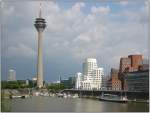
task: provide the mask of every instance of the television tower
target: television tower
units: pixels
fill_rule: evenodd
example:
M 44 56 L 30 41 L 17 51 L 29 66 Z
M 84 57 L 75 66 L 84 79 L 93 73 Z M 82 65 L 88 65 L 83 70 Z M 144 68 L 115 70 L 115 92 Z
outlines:
M 40 4 L 39 11 L 39 15 L 38 16 L 40 17 L 36 18 L 35 23 L 34 25 L 38 33 L 38 54 L 37 58 L 38 56 L 37 61 L 37 86 L 38 88 L 42 88 L 43 86 L 43 59 L 42 58 L 43 54 L 42 51 L 43 53 L 42 48 L 42 44 L 43 32 L 46 27 L 46 23 L 44 18 L 42 18 L 41 3 Z

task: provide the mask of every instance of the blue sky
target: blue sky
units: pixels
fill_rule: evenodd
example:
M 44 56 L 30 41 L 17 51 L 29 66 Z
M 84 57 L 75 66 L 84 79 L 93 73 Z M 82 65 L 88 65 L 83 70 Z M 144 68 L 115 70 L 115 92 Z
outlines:
M 144 58 L 148 58 L 148 5 L 147 1 L 136 1 L 136 2 L 125 0 L 127 1 L 111 1 L 101 2 L 96 0 L 81 1 L 76 1 L 70 2 L 66 1 L 46 1 L 42 2 L 42 15 L 46 20 L 47 24 L 47 28 L 44 32 L 43 44 L 44 53 L 43 51 L 44 69 L 44 79 L 47 81 L 57 81 L 60 75 L 64 78 L 66 78 L 70 76 L 74 76 L 76 72 L 82 72 L 82 64 L 85 58 L 89 57 L 93 57 L 97 59 L 99 68 L 104 66 L 105 74 L 108 75 L 111 67 L 118 68 L 119 61 L 120 57 L 125 57 L 131 54 L 143 54 Z M 37 47 L 37 32 L 33 25 L 38 13 L 39 1 L 22 1 L 10 2 L 6 1 L 1 3 L 2 13 L 3 14 L 2 23 L 2 79 L 6 79 L 8 75 L 8 69 L 16 69 L 17 79 L 30 79 L 36 75 Z

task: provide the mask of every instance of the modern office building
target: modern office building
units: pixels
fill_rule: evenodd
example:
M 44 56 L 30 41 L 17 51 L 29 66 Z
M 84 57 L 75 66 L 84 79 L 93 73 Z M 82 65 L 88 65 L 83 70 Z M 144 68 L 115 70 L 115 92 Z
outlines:
M 83 75 L 82 73 L 78 73 L 76 76 L 76 87 L 74 88 L 78 89 L 91 90 L 99 90 L 103 88 L 103 82 L 104 72 L 103 68 L 98 68 L 97 64 L 97 60 L 93 58 L 87 58 L 83 64 Z
M 40 5 L 39 16 L 40 17 L 36 18 L 35 24 L 34 25 L 37 30 L 38 34 L 38 56 L 37 60 L 38 58 L 37 67 L 37 87 L 39 88 L 43 87 L 43 59 L 42 58 L 43 54 L 42 51 L 43 53 L 42 46 L 43 32 L 46 27 L 46 24 L 45 19 L 42 18 L 41 13 L 42 15 L 41 10 L 41 3 Z
M 59 82 L 62 84 L 63 84 L 66 89 L 70 89 L 75 88 L 75 79 L 77 78 L 73 77 L 69 77 L 68 79 L 63 79 Z
M 149 70 L 143 70 L 145 71 L 140 71 L 130 72 L 124 73 L 124 79 L 126 83 L 126 90 L 129 91 L 138 91 L 149 92 Z
M 10 69 L 8 75 L 7 81 L 16 81 L 16 71 L 12 69 Z

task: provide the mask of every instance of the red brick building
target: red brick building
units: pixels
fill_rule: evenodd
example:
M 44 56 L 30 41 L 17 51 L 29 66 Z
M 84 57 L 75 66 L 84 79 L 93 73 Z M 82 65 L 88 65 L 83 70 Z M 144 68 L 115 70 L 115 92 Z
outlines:
M 119 72 L 121 73 L 125 71 L 126 70 L 131 68 L 131 59 L 129 58 L 121 58 L 120 61 L 120 65 Z
M 130 55 L 126 58 L 121 58 L 120 61 L 120 65 L 119 72 L 122 73 L 127 71 L 131 72 L 136 71 L 140 68 L 138 67 L 142 65 L 143 58 L 142 60 L 142 55 Z
M 131 67 L 136 70 L 138 70 L 139 66 L 142 65 L 142 60 L 143 62 L 142 55 L 130 55 L 127 57 L 131 59 Z
M 109 82 L 111 86 L 111 90 L 121 90 L 121 80 L 119 80 L 118 76 L 119 70 L 112 68 L 111 71 L 111 80 L 110 78 Z
M 125 81 L 123 80 L 123 76 L 124 74 L 122 73 L 128 72 L 132 72 L 137 71 L 141 68 L 143 59 L 142 56 L 143 55 L 130 55 L 126 58 L 121 58 L 120 61 L 119 74 L 119 78 L 122 82 L 122 88 L 123 90 L 127 89 L 127 87 Z

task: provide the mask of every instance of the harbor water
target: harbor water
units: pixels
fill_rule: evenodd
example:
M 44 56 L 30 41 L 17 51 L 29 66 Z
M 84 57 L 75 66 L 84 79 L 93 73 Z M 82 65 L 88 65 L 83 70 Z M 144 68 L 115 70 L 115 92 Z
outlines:
M 149 104 L 147 103 L 137 103 L 133 102 L 125 103 L 120 103 L 101 101 L 92 99 L 82 98 L 65 98 L 51 97 L 35 96 L 31 96 L 33 97 L 23 99 L 19 98 L 14 99 L 10 99 L 10 111 L 15 112 L 29 112 L 27 111 L 34 112 L 148 112 L 149 110 Z

